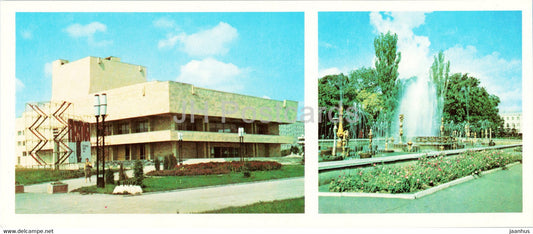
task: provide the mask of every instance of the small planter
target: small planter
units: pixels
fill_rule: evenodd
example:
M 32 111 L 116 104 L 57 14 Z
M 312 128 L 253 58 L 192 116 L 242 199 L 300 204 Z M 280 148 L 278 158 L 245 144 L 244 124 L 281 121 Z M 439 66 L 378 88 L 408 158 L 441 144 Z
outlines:
M 24 185 L 18 184 L 17 184 L 15 188 L 15 193 L 24 193 Z
M 52 194 L 59 193 L 67 193 L 68 191 L 68 184 L 63 183 L 59 182 L 53 182 L 48 185 L 48 193 Z

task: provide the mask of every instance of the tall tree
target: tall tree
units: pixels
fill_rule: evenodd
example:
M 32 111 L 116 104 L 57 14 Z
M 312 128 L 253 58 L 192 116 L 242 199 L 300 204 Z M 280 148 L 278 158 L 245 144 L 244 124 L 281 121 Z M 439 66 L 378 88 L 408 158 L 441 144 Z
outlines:
M 443 51 L 439 51 L 439 53 L 434 56 L 434 61 L 430 68 L 430 80 L 432 80 L 435 85 L 436 90 L 437 94 L 437 101 L 438 109 L 437 107 L 438 114 L 442 116 L 443 109 L 446 96 L 447 88 L 449 80 L 449 75 L 450 63 L 449 61 L 445 61 L 445 57 Z
M 489 94 L 485 88 L 480 86 L 480 80 L 467 74 L 455 73 L 449 77 L 449 83 L 447 87 L 447 96 L 445 100 L 443 117 L 446 122 L 464 123 L 467 122 L 475 129 L 479 129 L 482 127 L 491 127 L 494 131 L 504 123 L 498 113 L 499 111 L 498 106 L 501 100 L 495 95 Z M 476 126 L 481 124 L 483 122 L 483 126 Z
M 376 57 L 375 62 L 376 76 L 379 89 L 382 92 L 385 109 L 385 113 L 387 116 L 387 120 L 389 123 L 392 119 L 394 110 L 395 110 L 398 104 L 399 83 L 398 78 L 399 75 L 398 70 L 399 63 L 401 59 L 401 54 L 398 50 L 397 45 L 398 38 L 397 34 L 392 34 L 389 32 L 386 34 L 380 34 L 374 41 L 375 53 Z

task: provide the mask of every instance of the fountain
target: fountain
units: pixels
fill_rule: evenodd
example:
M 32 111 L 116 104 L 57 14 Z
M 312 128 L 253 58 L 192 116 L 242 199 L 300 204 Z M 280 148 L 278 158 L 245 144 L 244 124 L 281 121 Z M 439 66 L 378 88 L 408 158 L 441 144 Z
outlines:
M 399 131 L 399 142 L 394 144 L 394 148 L 409 152 L 414 152 L 452 149 L 465 147 L 460 144 L 455 136 L 446 136 L 444 124 L 444 118 L 442 118 L 442 111 L 439 107 L 438 102 L 439 98 L 443 99 L 437 95 L 435 84 L 427 77 L 414 77 L 404 81 L 404 89 L 400 96 L 398 111 Z M 465 127 L 465 134 L 470 135 L 468 123 Z M 405 139 L 408 143 L 403 143 Z
M 404 81 L 404 90 L 400 95 L 398 110 L 400 117 L 403 121 L 400 120 L 402 135 L 408 139 L 418 136 L 435 136 L 439 135 L 439 126 L 438 121 L 441 117 L 441 110 L 438 110 L 438 100 L 435 85 L 430 81 L 428 77 L 414 77 Z M 403 139 L 399 139 L 401 144 Z

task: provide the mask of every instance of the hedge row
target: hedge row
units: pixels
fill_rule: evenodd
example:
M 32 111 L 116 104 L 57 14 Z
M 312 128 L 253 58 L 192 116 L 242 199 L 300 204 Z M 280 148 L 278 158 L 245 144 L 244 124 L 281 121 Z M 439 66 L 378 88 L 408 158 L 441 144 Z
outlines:
M 202 175 L 223 174 L 227 174 L 233 172 L 240 172 L 245 170 L 250 171 L 265 171 L 276 170 L 280 169 L 282 165 L 280 163 L 272 161 L 249 161 L 244 163 L 237 161 L 230 162 L 216 162 L 202 163 L 186 165 L 178 165 L 175 169 L 171 170 L 152 171 L 147 173 L 146 175 L 151 176 L 185 176 Z

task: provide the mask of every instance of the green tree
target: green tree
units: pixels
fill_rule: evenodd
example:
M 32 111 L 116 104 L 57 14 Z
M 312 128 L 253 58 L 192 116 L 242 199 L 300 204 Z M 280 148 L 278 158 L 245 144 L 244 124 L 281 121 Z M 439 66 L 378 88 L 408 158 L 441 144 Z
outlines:
M 392 34 L 389 32 L 386 34 L 381 34 L 375 38 L 374 43 L 375 53 L 376 57 L 375 62 L 375 70 L 378 86 L 383 98 L 383 103 L 385 107 L 384 111 L 389 115 L 388 120 L 391 122 L 392 114 L 396 108 L 398 101 L 399 86 L 398 77 L 399 76 L 398 69 L 399 63 L 401 59 L 401 54 L 398 50 L 397 45 L 398 38 L 397 34 Z
M 331 117 L 338 115 L 338 110 L 333 108 L 338 108 L 340 103 L 340 88 L 338 84 L 344 82 L 343 91 L 343 108 L 346 114 L 344 124 L 345 128 L 350 130 L 350 137 L 357 137 L 357 133 L 366 132 L 366 128 L 376 119 L 380 112 L 384 108 L 382 95 L 378 93 L 379 89 L 374 69 L 364 67 L 350 72 L 348 77 L 343 74 L 325 76 L 319 79 L 319 93 L 318 101 L 321 108 L 321 121 L 319 124 L 319 138 L 333 138 L 333 122 L 332 124 L 327 113 L 331 110 Z M 352 114 L 347 114 L 349 110 Z
M 437 110 L 440 115 L 442 115 L 442 113 L 446 96 L 447 88 L 449 82 L 449 78 L 450 62 L 445 60 L 444 52 L 440 51 L 437 55 L 434 56 L 434 61 L 430 69 L 430 79 L 434 82 L 437 94 L 437 102 L 438 107 Z
M 490 127 L 494 131 L 504 123 L 498 113 L 499 111 L 498 106 L 501 100 L 495 95 L 489 94 L 485 88 L 480 86 L 480 80 L 467 74 L 456 73 L 449 77 L 449 83 L 447 89 L 447 94 L 444 105 L 443 117 L 446 122 L 463 123 L 468 122 L 475 129 L 483 127 Z M 481 124 L 479 123 L 483 123 L 483 126 L 476 126 Z M 464 131 L 463 127 L 460 131 Z

